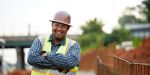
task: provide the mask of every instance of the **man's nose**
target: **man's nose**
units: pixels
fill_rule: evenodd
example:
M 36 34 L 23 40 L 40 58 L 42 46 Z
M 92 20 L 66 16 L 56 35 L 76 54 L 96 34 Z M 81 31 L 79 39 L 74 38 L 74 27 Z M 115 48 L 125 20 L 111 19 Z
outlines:
M 57 28 L 57 30 L 62 30 L 62 27 L 59 25 Z
M 61 27 L 57 27 L 57 30 L 61 30 Z

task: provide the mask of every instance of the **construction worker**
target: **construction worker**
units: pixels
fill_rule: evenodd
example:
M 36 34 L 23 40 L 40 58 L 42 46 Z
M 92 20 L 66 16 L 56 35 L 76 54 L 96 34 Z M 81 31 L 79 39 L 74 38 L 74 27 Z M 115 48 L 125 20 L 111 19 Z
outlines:
M 79 44 L 75 41 L 67 37 L 66 38 L 67 33 L 71 26 L 70 24 L 71 20 L 71 18 L 70 14 L 65 11 L 60 11 L 56 13 L 52 21 L 51 19 L 50 22 L 52 22 L 52 34 L 44 36 L 40 36 L 34 40 L 33 44 L 32 45 L 28 54 L 27 62 L 32 66 L 33 66 L 32 69 L 31 75 L 76 75 L 77 70 L 78 72 L 78 67 L 80 60 L 80 48 Z

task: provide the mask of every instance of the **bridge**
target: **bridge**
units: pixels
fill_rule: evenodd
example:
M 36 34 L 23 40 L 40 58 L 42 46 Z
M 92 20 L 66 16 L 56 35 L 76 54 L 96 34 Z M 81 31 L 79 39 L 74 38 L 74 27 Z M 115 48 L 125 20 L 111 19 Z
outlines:
M 25 56 L 24 52 L 24 48 L 29 48 L 34 40 L 34 39 L 38 37 L 37 35 L 33 36 L 1 36 L 0 38 L 5 40 L 5 42 L 4 47 L 7 48 L 15 48 L 17 53 L 17 60 L 18 68 L 21 69 L 25 69 L 25 65 L 24 56 Z M 67 37 L 74 39 L 76 39 L 78 35 L 67 35 Z M 0 48 L 2 48 L 2 44 L 0 42 Z

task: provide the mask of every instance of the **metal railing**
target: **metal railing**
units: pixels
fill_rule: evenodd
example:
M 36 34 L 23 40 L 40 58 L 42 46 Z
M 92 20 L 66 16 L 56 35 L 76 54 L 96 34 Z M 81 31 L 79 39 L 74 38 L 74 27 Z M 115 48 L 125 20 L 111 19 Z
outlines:
M 127 60 L 123 59 L 119 57 L 114 57 L 115 64 L 115 68 L 118 72 L 120 75 L 150 75 L 150 64 L 140 63 L 132 63 Z
M 114 67 L 110 69 L 111 68 L 107 68 L 109 67 L 104 63 L 103 64 L 100 58 L 97 58 L 98 69 L 97 74 L 98 75 L 150 75 L 150 64 L 138 63 L 132 63 L 129 61 L 125 59 L 118 57 L 114 56 L 116 57 L 113 57 L 114 63 Z
M 123 75 L 130 75 L 131 65 L 132 64 L 128 61 L 119 57 L 114 57 L 114 67 L 116 71 L 117 69 L 117 73 Z
M 112 75 L 111 71 L 109 69 L 106 64 L 102 63 L 101 59 L 98 57 L 97 58 L 97 66 L 98 70 L 97 71 L 97 75 Z

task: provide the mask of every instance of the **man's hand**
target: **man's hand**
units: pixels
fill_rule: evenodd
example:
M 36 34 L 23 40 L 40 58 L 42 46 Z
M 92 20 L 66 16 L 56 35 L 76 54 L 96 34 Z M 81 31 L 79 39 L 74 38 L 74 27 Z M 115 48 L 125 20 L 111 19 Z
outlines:
M 46 51 L 42 51 L 41 54 L 43 57 L 47 56 L 47 55 Z
M 66 69 L 58 69 L 58 71 L 64 73 L 68 73 L 70 71 Z

